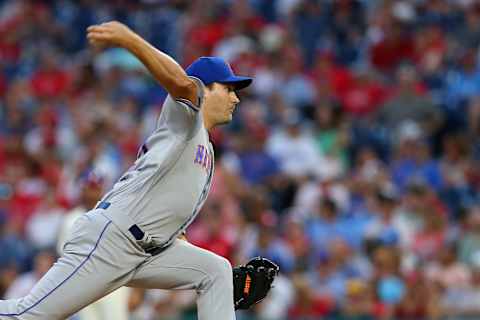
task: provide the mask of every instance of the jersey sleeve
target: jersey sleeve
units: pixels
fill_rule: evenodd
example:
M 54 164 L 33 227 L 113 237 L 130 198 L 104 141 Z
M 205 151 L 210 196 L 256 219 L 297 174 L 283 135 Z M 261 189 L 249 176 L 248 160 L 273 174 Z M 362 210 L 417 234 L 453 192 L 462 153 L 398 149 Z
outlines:
M 194 80 L 197 87 L 197 95 L 195 103 L 193 103 L 187 99 L 179 98 L 175 99 L 168 95 L 162 108 L 162 111 L 157 122 L 157 129 L 167 128 L 170 131 L 176 135 L 186 138 L 191 138 L 201 125 L 201 119 L 200 110 L 203 102 L 204 90 L 204 85 L 200 79 L 193 77 L 189 77 Z

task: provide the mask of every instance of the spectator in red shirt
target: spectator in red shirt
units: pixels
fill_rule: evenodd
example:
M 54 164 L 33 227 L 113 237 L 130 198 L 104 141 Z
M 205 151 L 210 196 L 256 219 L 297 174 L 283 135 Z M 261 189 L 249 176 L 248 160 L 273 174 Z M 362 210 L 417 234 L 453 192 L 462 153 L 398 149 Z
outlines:
M 193 244 L 213 252 L 230 260 L 231 261 L 233 257 L 233 251 L 234 247 L 233 238 L 230 237 L 224 224 L 224 219 L 222 219 L 220 203 L 216 202 L 209 202 L 203 210 L 201 217 L 201 222 L 194 227 L 195 231 L 192 231 L 192 237 L 188 238 Z
M 289 312 L 288 319 L 295 320 L 313 320 L 328 315 L 334 308 L 334 301 L 329 297 L 316 295 L 313 289 L 307 279 L 301 276 L 295 276 L 293 279 L 293 284 L 296 291 L 295 297 L 296 297 L 295 301 Z
M 334 97 L 338 99 L 345 94 L 353 84 L 354 81 L 353 76 L 350 70 L 344 66 L 338 65 L 334 62 L 332 55 L 326 53 L 318 56 L 312 71 L 310 74 L 317 87 L 321 87 L 326 86 Z
M 375 112 L 384 101 L 388 93 L 388 89 L 377 81 L 372 73 L 368 70 L 362 67 L 353 74 L 353 78 L 351 82 L 351 85 L 340 92 L 340 100 L 346 113 L 356 117 L 363 116 L 367 116 Z
M 428 260 L 437 257 L 444 248 L 447 235 L 445 225 L 445 218 L 439 215 L 434 211 L 428 211 L 423 213 L 423 227 L 414 237 L 414 238 L 411 250 L 417 255 L 417 257 L 423 260 Z
M 407 61 L 413 62 L 415 59 L 415 49 L 412 37 L 406 33 L 405 29 L 400 22 L 394 22 L 387 25 L 384 29 L 384 38 L 371 48 L 371 62 L 380 71 L 388 73 L 393 72 L 400 63 Z
M 59 55 L 53 52 L 47 52 L 42 55 L 39 65 L 39 70 L 35 73 L 33 75 L 31 79 L 31 85 L 33 92 L 37 97 L 48 98 L 56 98 L 66 92 L 70 84 L 70 77 L 67 72 L 59 67 Z

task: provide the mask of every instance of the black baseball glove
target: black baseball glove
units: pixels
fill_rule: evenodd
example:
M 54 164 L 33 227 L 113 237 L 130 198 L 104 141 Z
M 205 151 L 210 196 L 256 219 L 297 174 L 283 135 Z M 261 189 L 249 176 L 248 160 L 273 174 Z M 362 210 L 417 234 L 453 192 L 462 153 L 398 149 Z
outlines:
M 234 268 L 233 273 L 234 299 L 235 310 L 240 309 L 247 309 L 261 301 L 265 298 L 271 288 L 272 283 L 279 272 L 279 267 L 274 263 L 266 258 L 256 257 L 248 262 L 246 265 L 242 265 Z

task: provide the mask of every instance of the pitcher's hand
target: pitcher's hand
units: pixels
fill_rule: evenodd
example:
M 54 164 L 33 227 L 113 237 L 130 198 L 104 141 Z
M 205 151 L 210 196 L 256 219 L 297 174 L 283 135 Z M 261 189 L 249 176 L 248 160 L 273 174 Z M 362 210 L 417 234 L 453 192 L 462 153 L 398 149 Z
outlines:
M 138 35 L 125 25 L 119 22 L 115 21 L 111 21 L 97 25 L 93 25 L 87 28 L 87 36 L 89 43 L 93 46 L 98 49 L 102 49 L 110 47 L 119 47 L 126 48 Z

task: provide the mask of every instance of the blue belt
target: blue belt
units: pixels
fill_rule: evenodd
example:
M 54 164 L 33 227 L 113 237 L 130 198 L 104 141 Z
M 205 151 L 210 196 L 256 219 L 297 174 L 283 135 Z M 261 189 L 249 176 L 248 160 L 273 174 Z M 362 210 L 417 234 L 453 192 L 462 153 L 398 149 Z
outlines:
M 138 225 L 134 224 L 128 230 L 137 241 L 139 241 L 143 239 L 145 235 L 145 234 Z M 153 247 L 143 248 L 145 252 L 153 256 L 160 254 L 162 252 L 170 246 L 165 246 L 163 247 Z M 106 210 L 111 204 L 110 202 L 102 201 L 94 208 L 97 209 L 101 209 Z

